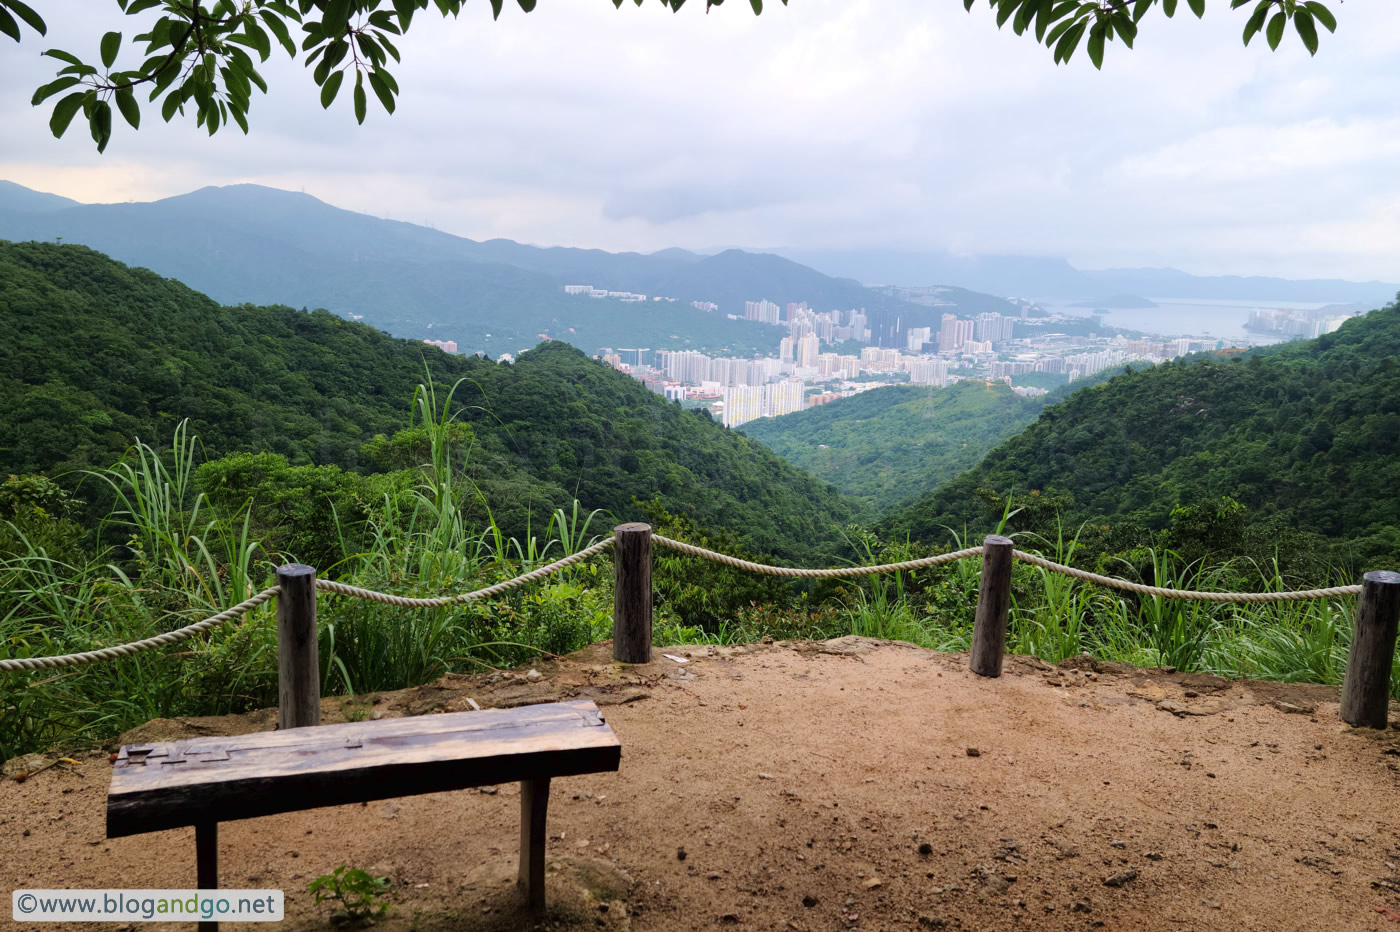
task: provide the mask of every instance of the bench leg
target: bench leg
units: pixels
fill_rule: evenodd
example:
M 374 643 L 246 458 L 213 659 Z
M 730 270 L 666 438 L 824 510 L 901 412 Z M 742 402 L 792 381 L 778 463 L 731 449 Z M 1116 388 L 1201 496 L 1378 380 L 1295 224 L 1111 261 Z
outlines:
M 521 781 L 521 839 L 518 884 L 524 887 L 529 907 L 533 910 L 543 910 L 545 903 L 544 877 L 545 873 L 546 825 L 550 778 Z
M 217 822 L 204 822 L 196 824 L 197 890 L 218 890 L 217 857 Z M 198 924 L 198 932 L 218 932 L 218 920 L 201 920 Z

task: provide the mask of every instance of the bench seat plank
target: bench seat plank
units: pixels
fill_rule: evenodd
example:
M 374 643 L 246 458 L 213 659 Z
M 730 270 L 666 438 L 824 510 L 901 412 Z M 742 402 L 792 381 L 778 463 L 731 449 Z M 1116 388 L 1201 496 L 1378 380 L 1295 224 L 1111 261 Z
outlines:
M 621 744 L 591 701 L 578 700 L 502 710 L 485 710 L 292 729 L 232 737 L 214 737 L 121 748 L 114 768 L 108 797 L 107 836 L 118 837 L 215 821 L 227 821 L 306 809 L 502 783 L 618 770 Z

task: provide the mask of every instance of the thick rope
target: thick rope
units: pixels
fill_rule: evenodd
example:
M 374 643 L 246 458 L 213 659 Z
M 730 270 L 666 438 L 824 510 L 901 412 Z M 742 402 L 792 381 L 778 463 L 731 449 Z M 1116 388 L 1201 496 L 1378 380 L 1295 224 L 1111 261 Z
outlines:
M 957 561 L 984 552 L 981 546 L 898 563 L 870 566 L 856 566 L 826 569 L 812 569 L 772 566 L 752 562 L 653 534 L 652 539 L 655 543 L 681 552 L 745 570 L 768 575 L 814 578 L 844 578 L 882 573 L 910 571 Z
M 1283 592 L 1219 592 L 1162 588 L 1101 575 L 1061 564 L 1015 549 L 1012 557 L 1035 566 L 1097 584 L 1144 595 L 1205 601 L 1266 603 L 1357 595 L 1363 590 L 1361 585 Z M 47 657 L 0 659 L 0 672 L 67 667 L 132 655 L 154 648 L 178 643 L 242 615 L 278 595 L 281 588 L 273 586 L 224 611 L 183 628 L 130 643 L 85 652 Z M 820 569 L 774 566 L 757 563 L 653 534 L 652 540 L 661 546 L 726 565 L 766 575 L 811 578 L 845 578 L 883 573 L 912 571 L 949 563 L 984 553 L 982 546 L 891 564 Z M 433 598 L 408 598 L 322 579 L 316 580 L 316 587 L 325 592 L 410 608 L 436 608 L 499 595 L 581 562 L 613 546 L 615 538 L 609 537 L 565 558 L 499 584 L 462 594 Z
M 232 619 L 241 616 L 257 606 L 265 603 L 279 594 L 281 588 L 275 586 L 265 590 L 231 608 L 203 620 L 179 629 L 134 642 L 91 651 L 48 657 L 4 659 L 0 661 L 0 672 L 23 670 L 33 670 L 81 665 L 100 660 L 108 660 L 131 655 L 155 648 L 183 641 Z
M 581 562 L 613 545 L 615 538 L 609 537 L 565 558 L 499 584 L 470 592 L 451 596 L 432 598 L 409 598 L 371 590 L 323 579 L 316 579 L 316 588 L 332 594 L 351 596 L 401 607 L 418 608 L 430 608 L 441 607 L 499 595 L 547 576 L 557 571 Z
M 1359 594 L 1362 590 L 1362 585 L 1353 585 L 1310 590 L 1279 592 L 1219 592 L 1175 589 L 1144 585 L 1113 577 L 1105 576 L 1056 563 L 1038 556 L 1013 549 L 1013 555 L 1016 559 L 1048 570 L 1105 586 L 1151 596 L 1219 602 L 1249 602 L 1264 603 L 1324 598 Z

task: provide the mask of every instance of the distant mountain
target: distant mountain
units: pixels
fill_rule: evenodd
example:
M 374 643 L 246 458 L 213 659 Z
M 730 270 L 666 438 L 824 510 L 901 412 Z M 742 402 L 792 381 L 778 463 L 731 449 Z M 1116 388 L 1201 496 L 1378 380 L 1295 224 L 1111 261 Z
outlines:
M 733 530 L 755 551 L 797 558 L 828 559 L 841 545 L 840 527 L 862 515 L 861 507 L 740 434 L 654 394 L 630 378 L 562 343 L 547 343 L 506 364 L 442 353 L 322 311 L 309 313 L 282 306 L 222 306 L 185 286 L 72 244 L 0 244 L 0 398 L 0 473 L 57 473 L 115 462 L 135 437 L 163 446 L 180 420 L 189 417 L 210 458 L 240 451 L 279 453 L 295 463 L 319 463 L 370 472 L 361 445 L 373 435 L 406 428 L 413 391 L 429 371 L 443 391 L 457 383 L 458 418 L 473 429 L 467 469 L 501 528 L 514 535 L 574 499 L 626 521 L 644 516 L 638 503 L 653 500 L 704 528 Z
M 742 314 L 744 301 L 765 299 L 779 303 L 803 301 L 820 310 L 866 307 L 878 338 L 893 346 L 901 340 L 900 328 L 929 316 L 927 309 L 825 275 L 780 257 L 733 250 L 707 257 L 674 248 L 647 255 L 560 247 L 543 248 L 501 239 L 479 242 L 423 227 L 333 207 L 305 194 L 246 184 L 208 188 L 154 202 L 100 205 L 60 204 L 13 184 L 0 191 L 0 239 L 74 242 L 177 279 L 225 303 L 287 303 L 357 315 L 402 337 L 455 339 L 463 351 L 485 350 L 494 356 L 532 346 L 543 334 L 593 352 L 606 345 L 704 349 L 716 353 L 774 352 L 781 333 L 761 325 L 727 320 L 727 314 Z M 678 299 L 632 303 L 563 294 L 566 283 Z M 721 312 L 706 314 L 688 306 L 693 299 L 718 303 Z
M 1008 385 L 967 380 L 942 389 L 923 386 L 894 386 L 878 388 L 796 413 L 748 422 L 740 429 L 792 463 L 846 493 L 881 508 L 920 498 L 979 463 L 988 451 L 1023 428 L 1040 413 L 1042 400 L 1018 397 Z
M 989 503 L 1031 494 L 1064 501 L 1067 527 L 1085 520 L 1116 527 L 1128 521 L 1161 522 L 1175 507 L 1228 498 L 1245 506 L 1253 517 L 1343 542 L 1367 569 L 1400 566 L 1400 305 L 1393 304 L 1347 321 L 1338 331 L 1318 338 L 1226 356 L 1201 355 L 1112 378 L 1101 386 L 1078 390 L 1061 403 L 1048 406 L 1033 424 L 989 453 L 980 465 L 889 518 L 889 531 L 929 540 L 945 538 L 944 527 L 987 526 Z
M 1295 280 L 1268 277 L 1196 276 L 1174 269 L 1133 269 L 1079 270 L 1060 258 L 1013 256 L 955 256 L 947 253 L 892 250 L 826 250 L 782 249 L 775 252 L 834 276 L 850 277 L 867 284 L 918 286 L 947 283 L 998 295 L 1042 299 L 1091 299 L 1104 294 L 1129 294 L 1171 298 L 1338 303 L 1360 302 L 1374 307 L 1395 297 L 1400 285 L 1381 282 L 1355 282 L 1333 279 Z
M 39 213 L 63 209 L 69 207 L 80 206 L 80 202 L 56 195 L 35 191 L 8 181 L 0 180 L 0 210 L 9 210 L 28 213 Z

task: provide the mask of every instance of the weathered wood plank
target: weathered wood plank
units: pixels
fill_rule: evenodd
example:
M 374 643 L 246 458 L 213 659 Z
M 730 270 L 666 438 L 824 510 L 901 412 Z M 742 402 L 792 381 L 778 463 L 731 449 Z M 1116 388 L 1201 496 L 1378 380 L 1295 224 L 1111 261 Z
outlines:
M 212 818 L 225 821 L 320 807 L 500 783 L 617 770 L 620 762 L 620 743 L 590 701 L 575 702 L 291 730 L 283 732 L 122 748 L 108 797 L 108 836 L 114 837 L 189 825 Z
M 542 910 L 545 905 L 545 890 L 544 885 L 547 832 L 546 827 L 550 782 L 548 777 L 521 782 L 521 837 L 518 876 L 518 884 L 524 887 L 528 904 L 532 910 Z
M 538 704 L 509 709 L 495 709 L 417 716 L 254 733 L 237 736 L 214 736 L 148 745 L 132 745 L 121 748 L 121 757 L 140 748 L 175 747 L 219 747 L 231 750 L 307 746 L 343 746 L 347 739 L 363 736 L 378 737 L 478 732 L 504 728 L 519 728 L 543 722 L 574 722 L 580 727 L 601 725 L 602 717 L 595 704 L 587 699 Z

